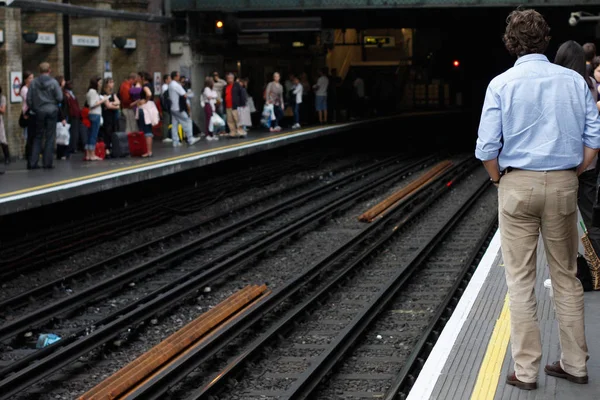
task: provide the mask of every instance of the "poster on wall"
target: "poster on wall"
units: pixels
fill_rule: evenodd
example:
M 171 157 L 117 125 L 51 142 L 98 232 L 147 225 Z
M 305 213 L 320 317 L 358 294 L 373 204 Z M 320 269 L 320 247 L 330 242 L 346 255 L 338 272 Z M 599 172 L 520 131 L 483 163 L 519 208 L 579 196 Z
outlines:
M 159 94 L 163 94 L 161 93 L 162 85 L 162 81 L 161 72 L 154 72 L 154 93 L 158 95 Z
M 21 98 L 20 94 L 20 90 L 22 82 L 22 71 L 16 72 L 10 72 L 11 91 L 10 100 L 11 103 L 21 103 L 23 99 Z
M 113 77 L 113 75 L 111 71 L 105 71 L 103 75 L 103 79 L 105 80 L 110 78 L 111 80 Z

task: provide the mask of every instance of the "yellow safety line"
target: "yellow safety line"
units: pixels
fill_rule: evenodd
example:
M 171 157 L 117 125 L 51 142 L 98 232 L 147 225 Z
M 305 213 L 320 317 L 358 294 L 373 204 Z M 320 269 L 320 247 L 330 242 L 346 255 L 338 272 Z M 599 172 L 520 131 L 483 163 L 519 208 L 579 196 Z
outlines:
M 0 198 L 8 197 L 16 195 L 66 184 L 121 172 L 164 163 L 181 159 L 188 158 L 204 154 L 231 148 L 239 147 L 250 144 L 259 143 L 265 141 L 279 138 L 309 131 L 316 128 L 308 128 L 306 129 L 295 131 L 253 140 L 201 151 L 145 163 L 130 166 L 97 173 L 76 178 L 69 179 L 24 189 L 2 194 L 0 194 Z M 330 127 L 334 127 L 338 125 L 330 125 Z
M 242 146 L 293 135 L 319 129 L 320 128 L 311 127 L 268 137 L 221 147 L 201 151 L 145 163 L 106 171 L 84 176 L 41 185 L 29 188 L 21 189 L 16 191 L 0 194 L 0 198 L 3 198 L 58 186 L 81 181 L 89 179 L 140 168 L 164 163 L 181 159 L 189 158 L 208 153 Z M 439 113 L 439 111 L 431 111 L 433 112 L 412 113 L 397 116 L 399 117 L 405 117 L 417 115 L 422 115 L 422 116 Z M 326 127 L 329 129 L 344 125 L 346 123 L 340 123 L 332 125 Z M 370 122 L 389 118 L 390 117 L 373 118 Z M 366 122 L 364 121 L 356 121 L 359 122 Z
M 496 391 L 500 378 L 500 374 L 510 338 L 510 319 L 508 293 L 505 298 L 503 307 L 500 316 L 497 320 L 484 357 L 471 398 L 471 400 L 493 400 L 495 396 Z

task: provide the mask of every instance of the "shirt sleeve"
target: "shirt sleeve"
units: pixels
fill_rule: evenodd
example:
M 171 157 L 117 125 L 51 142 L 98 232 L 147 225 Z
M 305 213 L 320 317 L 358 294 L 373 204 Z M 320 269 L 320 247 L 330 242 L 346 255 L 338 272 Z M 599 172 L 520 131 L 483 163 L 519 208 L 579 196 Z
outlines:
M 478 159 L 482 161 L 488 161 L 497 158 L 502 145 L 502 129 L 501 106 L 500 98 L 489 85 L 488 87 L 484 102 L 478 133 L 478 137 L 475 154 Z
M 590 89 L 589 91 L 586 86 L 586 118 L 583 136 L 583 142 L 586 147 L 593 149 L 600 149 L 600 120 L 597 106 Z
M 96 104 L 100 101 L 99 96 L 97 92 L 93 90 L 89 90 L 86 96 L 89 108 L 92 109 L 99 107 L 100 106 Z
M 186 92 L 181 85 L 173 85 L 175 91 L 179 96 L 183 96 L 186 95 Z

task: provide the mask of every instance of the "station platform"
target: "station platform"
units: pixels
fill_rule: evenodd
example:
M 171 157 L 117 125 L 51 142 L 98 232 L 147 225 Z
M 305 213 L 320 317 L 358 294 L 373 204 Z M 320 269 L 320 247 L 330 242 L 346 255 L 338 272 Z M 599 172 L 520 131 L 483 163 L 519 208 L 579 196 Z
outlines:
M 543 353 L 537 391 L 523 391 L 505 383 L 506 376 L 513 371 L 513 362 L 510 351 L 510 318 L 504 270 L 500 250 L 500 235 L 497 231 L 454 312 L 447 323 L 407 398 L 409 400 L 423 400 L 427 399 L 444 400 L 542 400 L 565 399 L 591 400 L 600 398 L 600 348 L 595 341 L 600 333 L 600 292 L 585 292 L 585 303 L 586 332 L 590 358 L 588 362 L 589 383 L 585 385 L 575 384 L 562 379 L 548 376 L 543 371 L 544 366 L 560 359 L 558 327 L 549 290 L 542 285 L 549 276 L 545 254 L 542 242 L 538 245 L 538 261 L 536 291 L 538 302 L 538 316 L 543 345 Z
M 184 145 L 175 149 L 171 145 L 155 142 L 153 157 L 149 159 L 128 157 L 97 162 L 85 162 L 79 159 L 79 153 L 72 156 L 70 161 L 55 161 L 55 168 L 51 170 L 27 170 L 24 162 L 15 162 L 8 166 L 6 173 L 0 177 L 0 216 L 27 210 L 94 193 L 145 181 L 268 150 L 310 139 L 343 132 L 367 126 L 373 123 L 455 113 L 453 110 L 409 112 L 396 115 L 321 126 L 295 130 L 286 130 L 276 133 L 271 133 L 258 130 L 251 130 L 245 139 L 231 139 L 226 137 L 214 142 L 202 140 L 193 146 Z

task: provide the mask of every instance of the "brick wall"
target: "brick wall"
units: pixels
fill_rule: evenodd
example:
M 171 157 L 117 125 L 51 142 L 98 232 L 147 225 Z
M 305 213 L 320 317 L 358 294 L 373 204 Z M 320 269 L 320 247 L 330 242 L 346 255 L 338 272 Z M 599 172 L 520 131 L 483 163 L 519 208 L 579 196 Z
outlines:
M 74 91 L 76 96 L 83 105 L 90 79 L 97 76 L 103 77 L 105 61 L 110 61 L 110 55 L 112 51 L 112 46 L 110 36 L 110 21 L 99 18 L 95 19 L 70 17 L 71 35 L 83 35 L 98 36 L 100 39 L 100 47 L 91 47 L 71 46 L 71 75 Z M 77 5 L 107 9 L 111 8 L 112 2 L 106 1 L 78 1 Z
M 45 61 L 50 63 L 55 75 L 62 75 L 64 72 L 63 51 L 62 16 L 52 13 L 38 13 L 27 11 L 21 11 L 21 27 L 23 32 L 27 31 L 36 32 L 47 32 L 56 34 L 56 45 L 47 45 L 26 43 L 23 39 L 22 44 L 23 70 L 29 70 L 37 74 L 39 64 Z

